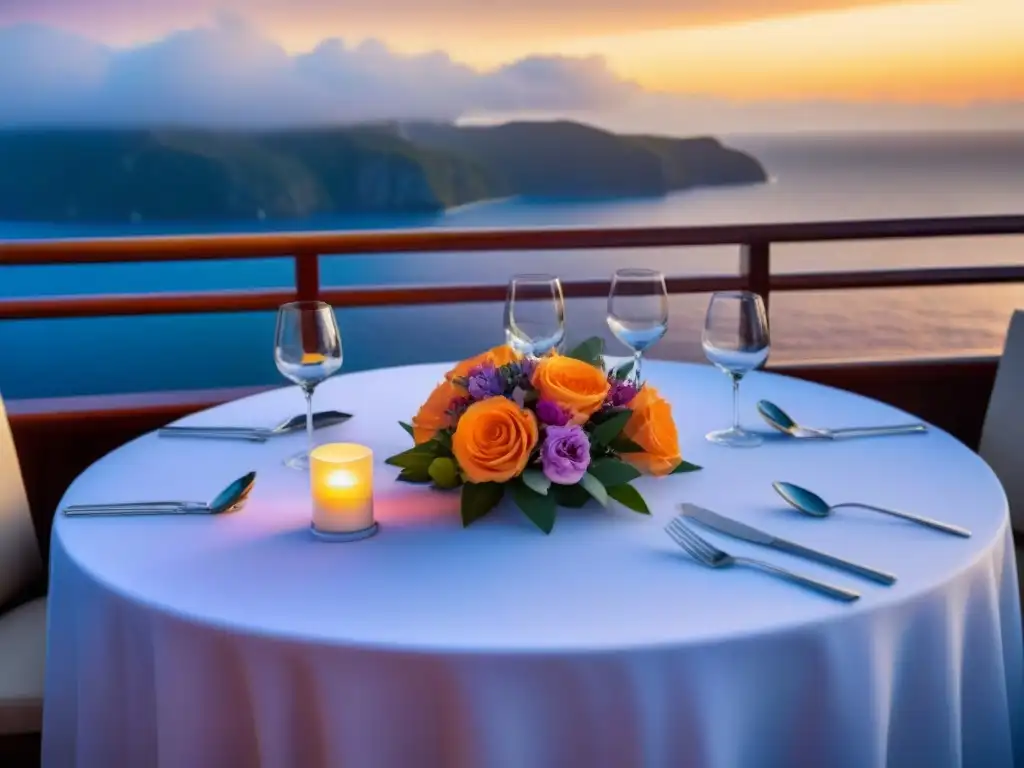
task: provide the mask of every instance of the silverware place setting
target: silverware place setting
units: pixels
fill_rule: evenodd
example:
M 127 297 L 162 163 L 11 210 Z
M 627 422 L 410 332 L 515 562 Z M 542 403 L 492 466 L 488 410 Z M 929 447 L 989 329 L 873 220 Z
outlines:
M 186 515 L 218 515 L 237 511 L 243 507 L 255 484 L 256 472 L 249 472 L 228 485 L 209 502 L 185 501 L 152 501 L 80 504 L 70 505 L 63 508 L 63 515 L 71 517 L 94 516 Z
M 860 592 L 837 586 L 800 574 L 785 569 L 767 562 L 751 558 L 734 556 L 716 547 L 698 534 L 683 521 L 684 515 L 679 515 L 671 520 L 665 528 L 666 532 L 674 542 L 698 563 L 703 566 L 715 569 L 746 565 L 837 600 L 845 602 L 852 602 L 860 599 Z
M 812 491 L 792 483 L 778 481 L 771 483 L 776 492 L 790 505 L 802 513 L 811 517 L 824 518 L 831 516 L 834 511 L 841 508 L 861 508 L 909 521 L 942 532 L 966 538 L 971 537 L 971 532 L 965 528 L 907 512 L 860 502 L 846 502 L 831 505 Z
M 835 440 L 847 438 L 890 436 L 927 433 L 929 427 L 922 423 L 914 423 L 878 426 L 835 428 L 809 427 L 798 423 L 780 407 L 768 400 L 760 400 L 757 404 L 757 410 L 766 423 L 780 432 L 795 438 Z
M 212 426 L 166 426 L 158 430 L 158 437 L 238 440 L 254 442 L 264 442 L 271 438 L 299 432 L 306 428 L 306 415 L 300 414 L 285 420 L 272 427 Z M 313 429 L 320 429 L 343 423 L 352 418 L 351 414 L 338 411 L 321 411 L 313 414 Z
M 845 560 L 836 556 L 800 545 L 702 507 L 687 502 L 680 505 L 685 517 L 725 535 L 773 549 L 777 551 L 809 559 L 824 565 L 839 569 L 881 584 L 890 585 L 896 582 L 896 577 L 892 574 Z

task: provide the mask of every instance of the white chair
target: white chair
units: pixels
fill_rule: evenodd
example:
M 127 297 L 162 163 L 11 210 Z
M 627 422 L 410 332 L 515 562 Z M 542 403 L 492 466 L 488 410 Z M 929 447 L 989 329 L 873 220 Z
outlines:
M 1016 553 L 1022 598 L 1024 600 L 1024 310 L 1017 310 L 1012 317 L 986 414 L 979 448 L 979 452 L 1001 481 L 1009 501 L 1011 524 L 1017 539 Z
M 46 642 L 46 597 L 29 601 L 0 614 L 0 737 L 37 733 L 41 732 L 45 648 Z M 2 397 L 0 397 L 0 605 L 6 605 L 30 588 L 42 575 L 42 560 L 29 508 L 22 474 Z

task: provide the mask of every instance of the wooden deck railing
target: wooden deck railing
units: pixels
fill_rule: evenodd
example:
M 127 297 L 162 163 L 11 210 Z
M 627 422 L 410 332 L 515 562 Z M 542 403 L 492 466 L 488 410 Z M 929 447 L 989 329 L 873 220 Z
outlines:
M 780 243 L 1006 235 L 1024 235 L 1024 215 L 936 219 L 914 219 L 631 229 L 432 230 L 418 231 L 194 236 L 0 242 L 0 281 L 4 280 L 4 267 L 83 264 L 285 258 L 294 259 L 294 286 L 275 290 L 56 296 L 0 299 L 0 320 L 46 318 L 272 310 L 290 300 L 318 298 L 340 307 L 459 303 L 504 300 L 505 285 L 486 285 L 334 288 L 321 286 L 318 256 L 410 252 L 494 252 L 735 245 L 741 248 L 740 272 L 732 275 L 668 278 L 667 285 L 672 294 L 746 288 L 766 298 L 778 291 L 913 287 L 1024 281 L 1024 265 L 772 274 L 771 247 Z M 66 487 L 86 466 L 125 441 L 193 411 L 248 393 L 235 389 L 12 401 L 8 406 L 42 550 L 47 551 L 52 513 Z M 996 368 L 995 358 L 840 365 L 771 365 L 775 370 L 879 398 L 944 428 L 971 445 L 976 443 Z M 567 297 L 599 297 L 607 295 L 608 281 L 574 281 L 563 285 Z
M 17 319 L 272 310 L 293 299 L 320 299 L 339 307 L 361 307 L 501 301 L 506 293 L 504 285 L 406 286 L 342 288 L 322 287 L 319 274 L 319 255 L 455 252 L 570 251 L 585 249 L 646 248 L 737 245 L 742 249 L 739 275 L 669 277 L 666 284 L 672 294 L 745 288 L 759 293 L 767 302 L 772 292 L 866 288 L 883 288 L 1024 282 L 1024 265 L 771 274 L 771 245 L 806 242 L 980 236 L 1024 234 L 1024 215 L 932 219 L 907 219 L 654 228 L 370 231 L 360 232 L 189 236 L 0 242 L 0 266 L 195 261 L 238 259 L 293 258 L 295 281 L 292 289 L 101 295 L 43 296 L 0 300 L 0 319 Z M 608 280 L 569 282 L 563 285 L 567 298 L 598 297 L 608 294 Z

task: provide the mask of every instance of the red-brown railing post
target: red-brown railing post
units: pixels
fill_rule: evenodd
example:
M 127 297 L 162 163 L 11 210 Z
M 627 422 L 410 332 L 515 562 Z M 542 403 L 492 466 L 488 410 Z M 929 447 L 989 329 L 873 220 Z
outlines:
M 315 301 L 319 299 L 320 288 L 319 273 L 319 255 L 315 253 L 299 253 L 294 256 L 296 292 L 298 300 L 305 301 Z
M 769 297 L 771 285 L 770 241 L 756 241 L 743 244 L 741 248 L 740 272 L 749 290 L 761 296 L 767 313 L 769 303 Z
M 318 301 L 320 292 L 319 277 L 319 257 L 317 253 L 307 253 L 295 254 L 295 272 L 296 294 L 299 301 Z M 302 317 L 302 344 L 305 352 L 313 353 L 318 350 L 319 334 L 315 318 L 311 313 Z

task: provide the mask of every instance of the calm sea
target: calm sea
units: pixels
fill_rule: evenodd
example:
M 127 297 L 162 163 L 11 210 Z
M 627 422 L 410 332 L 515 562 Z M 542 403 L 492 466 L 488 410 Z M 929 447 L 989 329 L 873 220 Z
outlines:
M 432 219 L 324 219 L 279 227 L 297 229 L 432 226 L 440 227 L 631 226 L 1012 213 L 1024 213 L 1024 135 L 933 135 L 730 137 L 728 143 L 755 152 L 774 178 L 770 185 L 680 193 L 660 200 L 589 203 L 560 203 L 511 200 L 469 206 Z M 273 313 L 244 314 L 1 322 L 0 327 L 0 392 L 11 398 L 281 383 L 272 360 Z M 1024 286 L 935 288 L 776 295 L 772 301 L 773 360 L 906 357 L 939 354 L 983 354 L 999 351 L 1011 311 L 1024 305 Z M 332 285 L 506 282 L 515 272 L 550 271 L 569 279 L 604 277 L 621 265 L 648 266 L 674 275 L 736 273 L 739 253 L 731 247 L 551 253 L 414 254 L 324 258 L 322 278 Z M 338 310 L 345 348 L 345 371 L 466 356 L 503 339 L 500 305 Z M 292 285 L 290 260 L 227 263 L 0 268 L 0 296 L 255 288 Z M 782 272 L 932 266 L 1024 263 L 1024 237 L 780 246 L 775 249 L 774 270 Z M 670 331 L 653 356 L 700 360 L 699 337 L 707 295 L 673 298 Z M 0 239 L 195 232 L 200 228 L 132 226 L 95 228 L 0 223 Z M 570 339 L 601 333 L 615 351 L 622 351 L 606 330 L 603 300 L 573 300 L 567 308 Z M 218 230 L 257 230 L 256 225 L 242 222 Z

